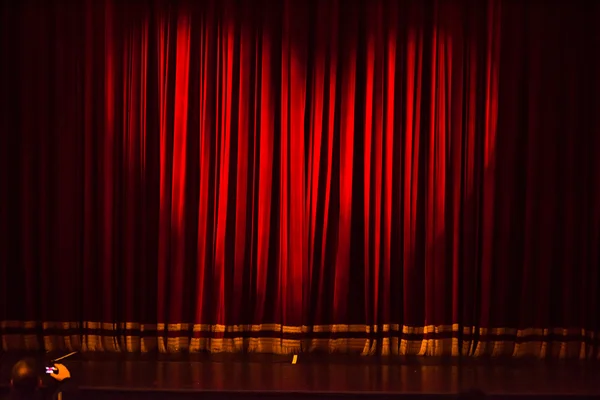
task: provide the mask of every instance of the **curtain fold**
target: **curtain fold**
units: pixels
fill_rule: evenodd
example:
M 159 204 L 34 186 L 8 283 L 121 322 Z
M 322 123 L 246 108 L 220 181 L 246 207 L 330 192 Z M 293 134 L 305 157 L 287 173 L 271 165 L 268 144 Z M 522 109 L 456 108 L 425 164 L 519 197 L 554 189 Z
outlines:
M 306 351 L 357 352 L 364 354 L 510 356 L 599 358 L 600 178 L 600 121 L 596 112 L 600 106 L 598 5 L 521 3 L 509 0 L 250 1 L 165 1 L 129 2 L 87 0 L 76 5 L 22 3 L 2 6 L 1 70 L 0 203 L 0 337 L 3 349 L 79 349 L 91 351 L 247 351 L 287 353 Z

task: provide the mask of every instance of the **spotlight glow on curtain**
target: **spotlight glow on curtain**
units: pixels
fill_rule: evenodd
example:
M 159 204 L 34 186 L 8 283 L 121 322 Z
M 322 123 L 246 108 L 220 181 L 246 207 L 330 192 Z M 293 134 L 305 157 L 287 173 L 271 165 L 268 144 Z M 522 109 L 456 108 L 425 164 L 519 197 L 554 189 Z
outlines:
M 597 5 L 542 6 L 495 0 L 416 1 L 292 1 L 121 2 L 88 0 L 77 5 L 23 3 L 2 6 L 2 98 L 0 150 L 0 335 L 3 349 L 70 349 L 124 351 L 252 351 L 286 353 L 317 350 L 390 354 L 597 357 L 599 325 L 600 159 L 599 79 Z

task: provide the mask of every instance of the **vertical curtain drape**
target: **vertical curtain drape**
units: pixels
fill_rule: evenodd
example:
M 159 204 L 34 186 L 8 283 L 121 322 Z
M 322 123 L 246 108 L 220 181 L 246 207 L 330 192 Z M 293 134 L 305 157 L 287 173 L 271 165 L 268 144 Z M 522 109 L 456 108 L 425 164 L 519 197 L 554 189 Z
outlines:
M 600 238 L 600 105 L 598 5 L 589 2 L 553 3 L 490 0 L 258 1 L 86 1 L 75 4 L 25 2 L 1 5 L 0 236 L 0 337 L 3 349 L 80 349 L 94 351 L 252 351 L 285 353 L 318 350 L 371 354 L 492 355 L 598 358 Z

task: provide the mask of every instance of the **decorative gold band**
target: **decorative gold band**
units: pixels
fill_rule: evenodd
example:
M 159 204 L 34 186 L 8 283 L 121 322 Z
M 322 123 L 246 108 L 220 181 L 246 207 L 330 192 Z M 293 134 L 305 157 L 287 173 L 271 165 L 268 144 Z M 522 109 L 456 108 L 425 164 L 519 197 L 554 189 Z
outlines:
M 527 356 L 561 358 L 600 358 L 598 333 L 581 329 L 529 329 L 461 327 L 457 324 L 449 325 L 416 327 L 387 324 L 377 326 L 355 325 L 286 326 L 279 324 L 242 325 L 172 324 L 143 324 L 135 322 L 118 323 L 86 322 L 45 322 L 40 324 L 33 321 L 0 321 L 0 335 L 3 350 L 37 350 L 43 344 L 44 350 L 68 350 L 124 352 L 197 352 L 201 351 L 220 352 L 235 352 L 242 351 L 285 354 L 313 351 L 321 351 L 345 353 L 442 356 L 446 355 L 495 356 Z

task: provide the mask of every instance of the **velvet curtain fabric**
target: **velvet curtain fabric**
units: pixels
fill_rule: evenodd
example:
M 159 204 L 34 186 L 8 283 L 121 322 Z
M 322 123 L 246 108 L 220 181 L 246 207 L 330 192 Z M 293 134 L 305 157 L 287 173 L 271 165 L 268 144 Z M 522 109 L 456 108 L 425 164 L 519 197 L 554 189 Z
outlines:
M 33 348 L 126 351 L 256 351 L 282 353 L 318 350 L 371 354 L 494 355 L 597 358 L 600 303 L 600 105 L 598 4 L 577 2 L 331 0 L 315 1 L 87 1 L 71 4 L 59 2 L 3 4 L 1 20 L 0 253 L 0 335 L 3 350 Z

